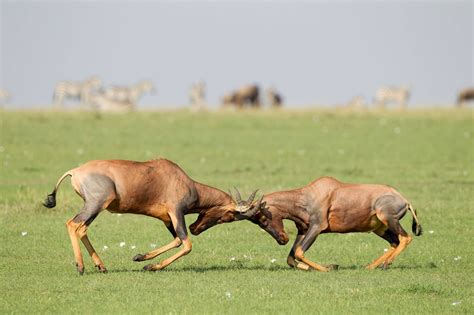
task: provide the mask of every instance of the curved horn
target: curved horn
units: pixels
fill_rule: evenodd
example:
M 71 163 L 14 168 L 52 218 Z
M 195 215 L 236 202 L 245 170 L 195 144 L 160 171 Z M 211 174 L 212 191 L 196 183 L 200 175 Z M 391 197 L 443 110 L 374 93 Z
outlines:
M 258 192 L 258 189 L 254 191 L 249 197 L 247 201 L 247 204 L 250 205 L 253 201 L 257 192 Z
M 240 203 L 242 202 L 241 195 L 237 188 L 234 186 L 234 188 L 236 192 L 236 199 L 237 203 L 241 204 Z

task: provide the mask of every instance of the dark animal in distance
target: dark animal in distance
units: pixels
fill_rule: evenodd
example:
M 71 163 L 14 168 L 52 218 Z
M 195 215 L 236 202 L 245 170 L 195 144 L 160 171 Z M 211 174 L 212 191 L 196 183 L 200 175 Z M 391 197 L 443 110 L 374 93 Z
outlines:
M 332 269 L 318 264 L 305 257 L 305 253 L 314 242 L 319 234 L 328 233 L 373 232 L 390 243 L 391 249 L 368 265 L 367 269 L 373 269 L 379 266 L 387 268 L 412 240 L 400 224 L 399 220 L 404 216 L 407 210 L 413 215 L 412 229 L 415 235 L 421 235 L 422 229 L 417 217 L 416 212 L 405 198 L 392 187 L 384 185 L 350 184 L 341 182 L 331 177 L 322 177 L 302 188 L 286 191 L 275 192 L 265 195 L 260 205 L 261 209 L 250 220 L 266 231 L 280 244 L 286 244 L 289 240 L 283 224 L 284 219 L 293 220 L 299 233 L 286 260 L 289 266 L 305 270 L 314 269 L 321 271 L 328 271 Z
M 79 244 L 79 238 L 89 253 L 96 267 L 102 272 L 107 272 L 103 262 L 96 252 L 87 236 L 87 228 L 103 209 L 116 213 L 129 213 L 140 214 L 160 219 L 165 225 L 174 238 L 169 244 L 145 254 L 139 254 L 134 257 L 133 261 L 142 261 L 151 259 L 171 249 L 184 245 L 180 251 L 160 263 L 147 265 L 143 269 L 152 271 L 163 269 L 177 259 L 191 251 L 192 245 L 187 233 L 184 216 L 191 213 L 199 213 L 198 219 L 189 227 L 192 233 L 199 233 L 217 224 L 245 219 L 255 214 L 259 207 L 260 202 L 253 202 L 256 192 L 252 193 L 248 201 L 242 201 L 239 192 L 236 200 L 230 195 L 218 189 L 193 181 L 177 164 L 165 159 L 158 159 L 145 162 L 140 162 L 120 160 L 101 160 L 91 161 L 77 168 L 67 171 L 58 181 L 52 193 L 48 195 L 44 205 L 50 209 L 56 206 L 56 193 L 60 184 L 67 176 L 71 176 L 71 182 L 74 189 L 84 200 L 84 205 L 81 211 L 73 218 L 67 221 L 66 225 L 71 240 L 78 272 L 83 275 L 84 269 L 83 260 Z
M 462 90 L 461 90 L 458 95 L 457 102 L 457 106 L 459 107 L 463 107 L 466 103 L 470 101 L 474 101 L 474 88 L 467 88 Z
M 259 87 L 254 84 L 250 85 L 246 85 L 224 96 L 222 101 L 224 106 L 229 105 L 235 106 L 240 109 L 246 106 L 257 108 L 260 107 L 260 99 L 259 95 L 260 95 Z
M 267 89 L 267 98 L 269 105 L 273 108 L 279 108 L 281 107 L 283 102 L 283 98 L 279 92 L 277 91 L 272 87 L 271 87 Z

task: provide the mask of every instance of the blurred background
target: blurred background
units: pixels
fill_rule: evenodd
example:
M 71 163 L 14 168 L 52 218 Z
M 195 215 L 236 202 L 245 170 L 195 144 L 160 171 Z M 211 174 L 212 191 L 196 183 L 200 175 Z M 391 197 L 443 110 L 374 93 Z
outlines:
M 53 102 L 68 104 L 73 108 L 80 95 L 80 87 L 88 86 L 102 97 L 93 102 L 102 104 L 108 101 L 139 103 L 139 108 L 176 108 L 201 103 L 216 109 L 228 93 L 253 84 L 259 87 L 262 98 L 271 87 L 288 107 L 371 104 L 382 87 L 395 87 L 395 95 L 409 93 L 405 101 L 411 106 L 453 106 L 460 90 L 473 86 L 473 26 L 474 6 L 472 1 L 230 1 L 171 2 L 167 1 L 2 1 L 0 7 L 1 30 L 0 87 L 8 96 L 8 107 L 18 108 L 51 106 Z M 119 88 L 135 87 L 136 100 Z

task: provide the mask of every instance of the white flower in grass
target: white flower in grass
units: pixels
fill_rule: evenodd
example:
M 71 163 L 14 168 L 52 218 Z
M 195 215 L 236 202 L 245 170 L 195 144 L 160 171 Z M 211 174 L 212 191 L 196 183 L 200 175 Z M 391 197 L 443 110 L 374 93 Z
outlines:
M 107 244 L 106 246 L 105 244 L 102 249 L 103 249 L 103 251 L 107 250 L 108 248 Z
M 25 231 L 21 232 L 22 237 L 23 236 L 25 236 L 29 233 Z
M 456 256 L 455 258 L 454 256 L 454 261 L 456 261 L 461 260 L 461 256 Z
M 127 244 L 124 242 L 120 242 L 119 246 L 122 247 L 123 247 Z
M 231 292 L 227 291 L 225 294 L 225 296 L 229 299 L 232 297 Z
M 388 249 L 386 248 L 384 248 L 384 252 L 388 252 Z
M 455 301 L 450 304 L 454 306 L 461 304 L 461 301 Z
M 137 246 L 133 245 L 132 244 L 131 249 L 135 249 L 136 247 Z
M 271 258 L 271 263 L 275 263 L 276 261 L 277 260 L 273 258 L 272 260 Z
M 433 234 L 435 232 L 433 230 L 429 230 L 428 232 L 429 234 Z
M 150 245 L 151 248 L 156 248 L 157 245 L 153 243 L 151 244 Z
M 235 261 L 237 259 L 235 257 L 231 257 L 230 260 L 231 261 Z
M 118 218 L 119 217 L 123 215 L 120 213 L 117 214 Z

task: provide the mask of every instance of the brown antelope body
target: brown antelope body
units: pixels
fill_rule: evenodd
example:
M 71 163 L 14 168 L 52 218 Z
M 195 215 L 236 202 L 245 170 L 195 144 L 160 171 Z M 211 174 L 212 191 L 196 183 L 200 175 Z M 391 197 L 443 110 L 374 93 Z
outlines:
M 68 176 L 72 177 L 71 182 L 74 189 L 84 200 L 84 205 L 81 211 L 66 223 L 73 249 L 78 270 L 81 275 L 84 271 L 83 260 L 79 244 L 79 239 L 83 243 L 99 271 L 106 272 L 104 264 L 94 249 L 87 236 L 87 228 L 103 209 L 116 213 L 131 213 L 145 215 L 160 219 L 174 237 L 173 241 L 162 247 L 145 254 L 139 254 L 134 257 L 133 261 L 142 261 L 151 259 L 171 249 L 184 245 L 180 251 L 159 263 L 144 266 L 144 270 L 161 270 L 177 259 L 191 251 L 192 245 L 188 237 L 184 217 L 188 213 L 200 213 L 196 222 L 190 226 L 192 232 L 197 226 L 202 231 L 216 224 L 244 219 L 249 215 L 254 215 L 258 209 L 257 204 L 252 202 L 256 192 L 253 193 L 247 201 L 242 201 L 238 192 L 237 201 L 233 200 L 232 196 L 220 190 L 194 181 L 177 165 L 167 159 L 159 159 L 145 162 L 141 162 L 118 160 L 103 160 L 91 161 L 77 168 L 67 171 L 58 181 L 53 192 L 49 194 L 44 204 L 49 209 L 56 205 L 56 192 L 63 179 Z M 205 214 L 206 222 L 201 222 Z
M 295 222 L 298 234 L 289 254 L 287 262 L 290 266 L 304 270 L 313 269 L 326 272 L 330 269 L 314 262 L 305 257 L 305 253 L 314 242 L 320 233 L 373 232 L 390 243 L 391 249 L 368 265 L 367 269 L 373 269 L 379 266 L 388 267 L 401 252 L 405 249 L 412 239 L 403 228 L 399 221 L 409 209 L 413 217 L 412 229 L 416 236 L 421 235 L 422 231 L 415 211 L 407 200 L 393 188 L 385 185 L 350 184 L 341 182 L 331 177 L 322 177 L 302 188 L 286 191 L 275 192 L 264 196 L 263 200 L 260 204 L 260 210 L 250 220 L 266 231 L 281 245 L 288 243 L 288 235 L 284 229 L 283 220 L 287 219 Z

